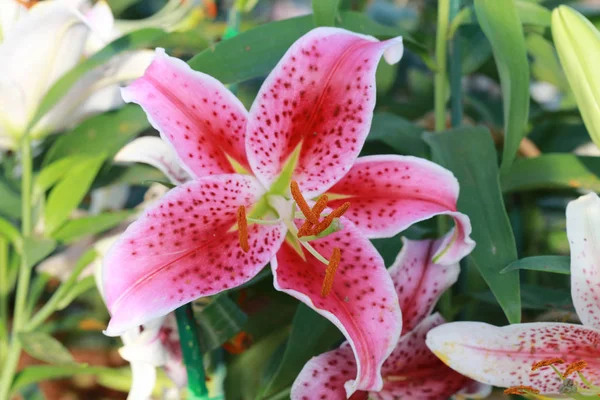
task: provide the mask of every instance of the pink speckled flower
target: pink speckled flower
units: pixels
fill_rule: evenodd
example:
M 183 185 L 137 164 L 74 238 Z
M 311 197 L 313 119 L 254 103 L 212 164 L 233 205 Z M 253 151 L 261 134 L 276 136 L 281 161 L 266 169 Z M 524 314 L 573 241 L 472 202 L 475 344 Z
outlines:
M 532 369 L 533 363 L 559 359 L 566 364 L 584 360 L 588 367 L 581 372 L 593 384 L 600 385 L 600 269 L 599 259 L 600 237 L 597 232 L 600 225 L 600 200 L 596 194 L 591 193 L 569 203 L 567 210 L 567 233 L 571 250 L 571 286 L 573 303 L 583 325 L 560 323 L 526 323 L 499 327 L 477 322 L 459 322 L 447 324 L 434 329 L 427 336 L 427 346 L 453 369 L 476 380 L 500 387 L 528 386 L 545 394 L 558 394 L 563 382 L 550 366 Z M 586 387 L 577 374 L 569 374 L 576 384 Z
M 355 392 L 351 400 L 368 399 L 389 400 L 387 399 L 445 400 L 459 391 L 474 397 L 478 394 L 483 397 L 489 390 L 488 386 L 480 386 L 466 377 L 450 369 L 425 347 L 425 337 L 429 330 L 444 323 L 444 319 L 437 313 L 430 315 L 432 310 L 440 295 L 456 281 L 460 270 L 458 263 L 445 266 L 437 265 L 430 260 L 442 241 L 431 240 L 413 241 L 404 239 L 403 248 L 389 271 L 397 292 L 403 316 L 403 325 L 402 334 L 390 357 L 383 363 L 382 372 L 384 384 L 382 390 L 377 392 Z M 341 347 L 313 358 L 306 364 L 293 385 L 291 395 L 292 400 L 341 400 L 347 398 L 343 383 L 356 373 L 356 365 L 349 345 L 345 342 Z
M 348 392 L 381 388 L 380 366 L 393 349 L 401 330 L 401 316 L 396 293 L 381 258 L 367 238 L 393 235 L 415 222 L 442 213 L 454 216 L 458 226 L 445 239 L 446 246 L 435 255 L 442 262 L 449 263 L 473 249 L 468 218 L 456 212 L 458 185 L 451 173 L 427 161 L 408 157 L 372 157 L 356 160 L 369 131 L 375 100 L 375 69 L 382 54 L 388 63 L 398 62 L 402 54 L 401 37 L 382 42 L 373 38 L 334 28 L 318 28 L 306 34 L 293 45 L 265 81 L 249 113 L 236 97 L 214 78 L 191 70 L 186 64 L 159 51 L 144 76 L 122 91 L 124 99 L 142 105 L 154 127 L 176 152 L 184 169 L 194 178 L 169 192 L 161 201 L 130 226 L 105 259 L 104 280 L 107 304 L 112 316 L 107 332 L 111 336 L 168 312 L 199 297 L 215 294 L 247 282 L 270 262 L 276 288 L 298 298 L 334 323 L 343 332 L 357 359 L 356 379 L 348 383 Z M 299 185 L 296 194 L 311 199 L 327 192 L 333 208 L 342 200 L 352 203 L 348 217 L 343 217 L 324 235 L 299 238 L 298 229 L 304 222 L 295 212 L 296 205 L 289 190 L 292 180 Z M 242 210 L 249 210 L 247 221 Z

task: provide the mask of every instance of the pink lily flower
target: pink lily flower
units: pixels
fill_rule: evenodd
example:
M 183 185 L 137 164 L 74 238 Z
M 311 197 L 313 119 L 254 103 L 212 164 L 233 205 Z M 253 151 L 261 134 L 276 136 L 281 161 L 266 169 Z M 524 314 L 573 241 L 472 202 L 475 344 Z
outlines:
M 452 174 L 435 164 L 411 157 L 381 156 L 360 159 L 354 164 L 370 128 L 375 99 L 375 68 L 382 55 L 388 63 L 398 63 L 403 51 L 401 37 L 385 41 L 335 28 L 317 28 L 296 41 L 266 79 L 249 113 L 232 93 L 214 78 L 192 70 L 184 62 L 168 56 L 160 48 L 145 75 L 123 90 L 124 100 L 142 105 L 154 127 L 175 150 L 183 167 L 194 179 L 175 188 L 127 229 L 105 259 L 104 281 L 107 304 L 112 316 L 106 333 L 111 336 L 165 314 L 194 299 L 227 290 L 249 281 L 270 261 L 275 287 L 306 303 L 337 326 L 345 336 L 357 359 L 357 378 L 347 384 L 347 391 L 381 389 L 380 368 L 396 343 L 401 330 L 401 315 L 394 287 L 381 257 L 367 238 L 395 234 L 415 222 L 442 213 L 454 216 L 458 226 L 445 240 L 449 248 L 437 252 L 438 261 L 449 263 L 473 249 L 468 218 L 456 212 L 458 185 Z M 325 195 L 311 208 L 304 199 L 312 199 L 328 192 L 333 208 L 342 197 L 352 203 L 348 217 L 342 215 L 348 204 L 329 211 Z M 299 206 L 309 225 L 294 209 Z M 319 220 L 322 211 L 329 216 Z
M 600 200 L 594 192 L 569 203 L 566 211 L 567 231 L 571 252 L 571 294 L 576 311 L 583 325 L 545 322 L 541 323 L 527 323 L 498 327 L 478 322 L 456 322 L 443 325 L 430 331 L 427 338 L 427 346 L 449 366 L 459 372 L 476 380 L 496 386 L 512 388 L 507 392 L 554 394 L 564 393 L 563 379 L 555 372 L 554 367 L 566 378 L 572 379 L 580 393 L 591 390 L 598 395 L 600 388 L 591 385 L 600 385 L 600 266 L 598 262 L 600 239 L 596 232 L 600 224 Z M 582 377 L 589 381 L 584 383 Z
M 443 317 L 438 313 L 431 314 L 432 309 L 443 292 L 456 282 L 460 269 L 458 262 L 446 266 L 438 265 L 431 261 L 431 257 L 439 247 L 441 241 L 429 240 L 415 241 L 403 239 L 403 247 L 389 271 L 397 292 L 403 316 L 403 327 L 402 334 L 393 351 L 382 367 L 383 388 L 376 392 L 355 392 L 351 399 L 378 399 L 382 400 L 401 399 L 434 399 L 445 400 L 460 391 L 469 397 L 486 396 L 490 387 L 478 387 L 473 381 L 449 368 L 427 349 L 425 342 L 426 335 L 429 330 L 444 323 Z M 291 400 L 340 400 L 348 398 L 343 383 L 356 374 L 356 365 L 349 344 L 345 343 L 339 348 L 312 358 L 304 367 L 294 383 L 291 392 Z

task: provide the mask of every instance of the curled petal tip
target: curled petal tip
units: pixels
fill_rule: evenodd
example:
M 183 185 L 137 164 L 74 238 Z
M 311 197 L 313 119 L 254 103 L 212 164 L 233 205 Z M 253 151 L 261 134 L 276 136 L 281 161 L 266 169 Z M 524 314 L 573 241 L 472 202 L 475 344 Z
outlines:
M 387 41 L 389 45 L 384 52 L 383 56 L 386 62 L 391 65 L 398 63 L 401 59 L 403 55 L 404 50 L 403 41 L 402 37 L 397 37 Z

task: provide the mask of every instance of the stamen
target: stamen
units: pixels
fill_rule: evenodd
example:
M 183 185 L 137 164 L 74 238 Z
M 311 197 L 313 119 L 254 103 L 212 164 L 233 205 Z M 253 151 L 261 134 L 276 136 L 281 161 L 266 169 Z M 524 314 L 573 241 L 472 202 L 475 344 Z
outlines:
M 539 390 L 536 389 L 530 386 L 515 386 L 505 389 L 504 392 L 506 394 L 513 394 L 517 395 L 530 394 L 540 394 Z
M 326 208 L 328 200 L 328 195 L 322 195 L 315 204 L 312 209 L 313 215 L 319 218 L 322 211 Z M 301 237 L 309 235 L 313 227 L 313 224 L 307 220 L 303 224 L 298 231 L 298 237 Z
M 336 247 L 333 250 L 328 266 L 327 265 L 325 276 L 322 287 L 321 294 L 322 297 L 326 297 L 331 291 L 333 286 L 334 277 L 341 260 L 341 253 L 340 249 Z
M 304 198 L 300 191 L 297 181 L 292 181 L 290 185 L 291 194 L 299 208 L 306 218 L 309 221 L 313 224 L 318 224 L 319 222 L 318 217 L 314 215 L 311 209 Z
M 551 358 L 553 359 L 544 360 L 536 362 L 533 364 L 531 369 L 532 371 L 536 371 L 537 369 L 557 364 L 562 364 L 566 361 L 560 358 Z
M 334 219 L 340 217 L 347 211 L 350 206 L 350 202 L 346 202 L 334 210 L 313 228 L 311 235 L 317 235 L 322 232 L 330 226 Z
M 587 367 L 587 362 L 583 360 L 580 360 L 567 365 L 564 375 L 566 377 L 567 377 L 576 372 L 578 372 L 582 370 L 586 367 Z
M 239 237 L 240 246 L 244 252 L 248 252 L 249 250 L 248 232 L 245 205 L 240 205 L 237 211 L 238 238 Z

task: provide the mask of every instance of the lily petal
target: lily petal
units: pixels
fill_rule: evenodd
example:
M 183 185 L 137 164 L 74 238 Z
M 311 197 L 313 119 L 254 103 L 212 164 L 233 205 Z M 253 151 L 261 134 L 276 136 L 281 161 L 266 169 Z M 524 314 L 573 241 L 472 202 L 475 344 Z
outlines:
M 248 230 L 250 248 L 247 253 L 240 248 L 236 223 L 236 212 L 241 204 L 250 209 L 265 192 L 257 180 L 249 176 L 235 174 L 214 176 L 187 183 L 172 190 L 159 201 L 147 209 L 139 219 L 131 225 L 112 247 L 104 259 L 103 282 L 106 303 L 112 317 L 105 334 L 114 335 L 163 315 L 199 297 L 213 294 L 246 282 L 258 273 L 274 255 L 284 238 L 285 230 L 283 223 L 272 225 L 249 225 Z
M 302 37 L 292 45 L 263 84 L 251 109 L 246 136 L 246 147 L 252 171 L 267 188 L 275 181 L 283 169 L 286 162 L 298 145 L 302 144 L 301 150 L 293 176 L 306 196 L 313 197 L 325 191 L 347 172 L 358 155 L 369 131 L 376 98 L 375 73 L 379 59 L 383 55 L 388 63 L 393 64 L 401 59 L 403 48 L 401 37 L 381 42 L 370 36 L 361 35 L 337 28 L 317 28 Z
M 444 319 L 436 312 L 423 320 L 412 331 L 402 336 L 393 352 L 384 364 L 382 371 L 385 381 L 383 390 L 377 393 L 372 393 L 371 397 L 382 400 L 407 399 L 423 400 L 434 399 L 444 400 L 456 393 L 470 382 L 470 379 L 454 371 L 437 358 L 426 346 L 425 339 L 428 331 L 444 323 Z
M 566 210 L 567 230 L 571 253 L 571 287 L 573 303 L 580 319 L 584 325 L 600 329 L 600 269 L 598 263 L 600 255 L 600 238 L 597 234 L 600 223 L 600 198 L 593 192 L 569 203 Z
M 460 266 L 456 263 L 445 266 L 438 265 L 431 261 L 432 255 L 436 252 L 441 241 L 429 240 L 413 241 L 402 237 L 403 247 L 389 270 L 397 292 L 403 317 L 403 334 L 415 328 L 424 318 L 430 314 L 441 295 L 456 282 L 460 271 Z
M 307 362 L 294 382 L 290 395 L 291 400 L 345 400 L 347 399 L 344 383 L 356 376 L 356 363 L 351 346 L 346 341 L 340 348 L 327 352 L 313 358 Z M 364 394 L 366 399 L 367 392 L 356 392 L 355 395 Z
M 326 266 L 305 250 L 302 256 L 286 242 L 271 262 L 276 289 L 283 291 L 300 300 L 336 325 L 345 336 L 354 351 L 358 366 L 356 379 L 346 382 L 345 386 L 348 397 L 358 390 L 379 390 L 383 384 L 380 373 L 381 366 L 394 347 L 401 331 L 402 318 L 395 289 L 381 257 L 373 246 L 350 221 L 342 217 L 343 230 L 309 243 L 324 257 L 330 257 L 335 246 L 341 249 L 341 261 L 334 278 L 331 292 L 325 297 L 321 296 L 321 292 Z M 302 221 L 296 221 L 299 227 Z
M 531 372 L 531 366 L 535 362 L 557 358 L 561 358 L 567 363 L 583 360 L 587 361 L 589 366 L 583 372 L 587 379 L 596 384 L 600 384 L 600 331 L 579 325 L 558 323 L 536 323 L 518 324 L 500 327 L 478 322 L 456 322 L 442 325 L 431 330 L 427 336 L 427 345 L 439 358 L 456 371 L 475 380 L 496 386 L 507 387 L 522 385 L 531 386 L 545 394 L 559 393 L 561 381 L 549 366 Z M 574 375 L 570 377 L 581 384 L 580 378 Z
M 139 162 L 148 164 L 158 169 L 162 172 L 175 184 L 181 184 L 191 179 L 190 175 L 182 168 L 177 157 L 172 148 L 169 144 L 160 138 L 147 136 L 138 138 L 129 143 L 118 152 L 114 159 L 118 162 Z
M 471 232 L 469 217 L 456 211 L 456 205 L 459 193 L 458 182 L 451 172 L 438 165 L 424 159 L 408 156 L 378 155 L 359 158 L 347 174 L 328 191 L 335 200 L 329 203 L 330 207 L 335 208 L 348 200 L 352 205 L 347 215 L 368 238 L 382 238 L 394 236 L 416 222 L 430 218 L 436 215 L 448 215 L 455 219 L 455 228 L 446 235 L 443 243 L 433 256 L 438 264 L 454 264 L 473 250 L 475 243 L 469 236 Z
M 235 172 L 229 157 L 245 168 L 249 169 L 244 146 L 244 135 L 247 116 L 247 112 L 241 102 L 217 80 L 205 74 L 193 70 L 183 61 L 166 55 L 164 49 L 157 49 L 154 60 L 144 75 L 122 90 L 123 100 L 140 104 L 147 114 L 150 122 L 160 133 L 163 138 L 172 144 L 183 165 L 191 175 L 198 177 L 207 175 Z

